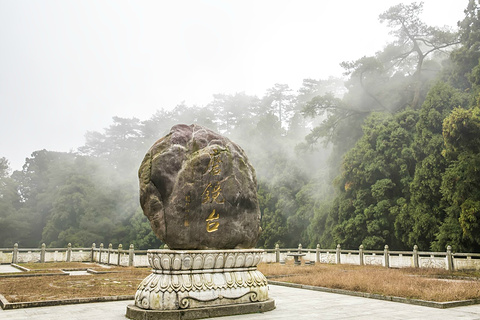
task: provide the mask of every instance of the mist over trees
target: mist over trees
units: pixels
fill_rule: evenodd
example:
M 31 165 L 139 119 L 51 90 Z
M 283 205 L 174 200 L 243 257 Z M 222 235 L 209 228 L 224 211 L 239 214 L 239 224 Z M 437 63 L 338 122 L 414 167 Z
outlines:
M 73 246 L 89 246 L 93 243 L 133 244 L 138 248 L 156 248 L 163 245 L 154 235 L 139 206 L 137 170 L 146 151 L 176 123 L 200 124 L 225 135 L 244 148 L 257 173 L 263 232 L 257 246 L 270 248 L 277 244 L 294 248 L 299 243 L 310 246 L 357 248 L 361 244 L 370 249 L 380 249 L 386 244 L 395 249 L 410 249 L 416 244 L 422 250 L 444 250 L 448 244 L 458 251 L 480 251 L 480 126 L 480 19 L 478 2 L 470 0 L 457 30 L 427 26 L 420 18 L 422 3 L 399 4 L 379 15 L 379 20 L 390 28 L 394 40 L 374 55 L 343 63 L 346 79 L 305 79 L 297 92 L 280 83 L 266 89 L 264 97 L 251 96 L 241 92 L 233 94 L 214 94 L 211 102 L 202 107 L 179 104 L 172 110 L 160 109 L 148 119 L 113 117 L 111 124 L 101 132 L 86 132 L 85 145 L 70 153 L 41 150 L 33 152 L 20 171 L 11 172 L 7 159 L 0 157 L 0 247 L 11 247 L 15 242 L 24 247 L 35 247 L 44 242 L 49 247 Z

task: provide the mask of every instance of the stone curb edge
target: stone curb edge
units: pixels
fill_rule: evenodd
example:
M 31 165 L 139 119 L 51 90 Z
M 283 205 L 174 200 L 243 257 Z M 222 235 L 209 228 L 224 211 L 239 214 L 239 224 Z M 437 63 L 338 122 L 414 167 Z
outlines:
M 19 265 L 17 264 L 11 263 L 13 264 L 9 264 L 13 267 L 26 272 L 30 271 L 31 270 L 27 268 Z
M 78 298 L 58 300 L 51 300 L 39 301 L 27 302 L 9 303 L 5 297 L 0 294 L 0 307 L 4 310 L 24 308 L 35 307 L 54 306 L 58 305 L 79 304 L 83 303 L 104 302 L 114 301 L 129 300 L 134 300 L 134 295 L 108 296 L 99 297 L 83 298 Z
M 69 276 L 68 271 L 86 271 L 91 274 L 102 274 L 117 273 L 120 271 L 99 271 L 89 268 L 66 268 L 64 269 L 59 269 L 63 272 L 61 273 L 33 273 L 29 274 L 21 273 L 12 273 L 0 274 L 0 278 L 9 278 L 30 277 L 51 276 Z M 14 267 L 25 272 L 32 271 L 22 266 L 21 266 L 14 264 L 10 265 Z
M 0 278 L 12 278 L 31 277 L 50 276 L 69 276 L 69 274 L 67 273 L 34 273 L 30 274 L 16 273 L 11 273 L 7 274 L 0 274 Z
M 455 301 L 445 302 L 438 302 L 415 299 L 404 298 L 402 297 L 387 296 L 379 294 L 375 294 L 360 292 L 352 291 L 341 289 L 336 289 L 306 285 L 285 282 L 268 280 L 268 284 L 304 289 L 323 292 L 341 294 L 360 297 L 389 301 L 402 303 L 423 306 L 442 309 L 479 304 L 480 304 L 480 299 L 475 299 Z

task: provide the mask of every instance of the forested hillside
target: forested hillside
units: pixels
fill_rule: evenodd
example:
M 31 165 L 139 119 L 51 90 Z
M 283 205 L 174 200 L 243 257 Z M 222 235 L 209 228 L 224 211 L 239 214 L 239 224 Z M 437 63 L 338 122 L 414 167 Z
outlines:
M 393 249 L 411 249 L 416 243 L 421 250 L 444 250 L 447 244 L 460 251 L 480 251 L 480 19 L 477 2 L 471 0 L 456 31 L 430 26 L 419 20 L 422 4 L 398 5 L 379 15 L 379 20 L 390 28 L 394 40 L 373 56 L 343 63 L 346 80 L 332 78 L 320 80 L 305 79 L 301 88 L 295 92 L 284 84 L 275 84 L 261 97 L 244 94 L 215 94 L 208 105 L 200 107 L 181 104 L 170 110 L 160 109 L 148 119 L 113 117 L 112 123 L 101 132 L 87 132 L 85 144 L 68 154 L 39 149 L 27 158 L 22 170 L 11 172 L 6 158 L 0 158 L 0 247 L 11 247 L 16 241 L 22 247 L 35 247 L 44 242 L 48 246 L 90 246 L 92 242 L 125 246 L 132 242 L 137 248 L 156 248 L 163 245 L 153 234 L 139 206 L 137 171 L 145 153 L 154 142 L 166 134 L 173 125 L 198 123 L 227 136 L 244 148 L 257 173 L 263 232 L 258 247 L 306 245 L 328 247 L 358 248 L 361 243 L 368 249 L 378 249 L 387 244 Z

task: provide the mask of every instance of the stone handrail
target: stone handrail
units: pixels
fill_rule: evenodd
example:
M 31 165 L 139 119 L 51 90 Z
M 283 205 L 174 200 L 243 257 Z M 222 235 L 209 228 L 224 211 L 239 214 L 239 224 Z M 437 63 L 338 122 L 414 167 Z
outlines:
M 318 245 L 314 248 L 304 248 L 300 245 L 296 248 L 284 248 L 264 249 L 263 261 L 267 263 L 280 262 L 294 258 L 286 255 L 293 253 L 305 253 L 304 259 L 313 263 L 326 263 L 368 265 L 377 265 L 387 267 L 443 268 L 449 270 L 458 270 L 473 269 L 480 270 L 480 253 L 452 253 L 450 247 L 444 252 L 419 251 L 416 245 L 412 251 L 400 251 L 390 250 L 387 245 L 381 250 L 367 250 L 360 246 L 358 250 L 344 249 L 339 245 L 335 248 L 322 248 Z M 74 248 L 70 245 L 65 248 L 47 248 L 44 244 L 39 248 L 20 248 L 16 243 L 13 248 L 0 248 L 0 263 L 54 262 L 71 261 L 95 262 L 113 265 L 126 266 L 148 266 L 147 250 L 135 250 L 133 244 L 124 250 L 121 244 L 115 249 L 110 243 L 106 248 L 102 243 L 98 247 L 94 244 L 89 248 Z
M 98 248 L 94 243 L 91 248 L 72 248 L 71 244 L 68 244 L 67 248 L 47 248 L 44 243 L 40 248 L 20 248 L 16 243 L 13 248 L 0 248 L 0 264 L 5 263 L 25 263 L 38 262 L 42 263 L 47 262 L 96 262 L 114 265 L 125 266 L 147 266 L 148 262 L 146 258 L 147 250 L 134 250 L 134 246 L 131 244 L 128 250 L 123 250 L 121 243 L 115 250 L 110 243 L 106 249 L 101 243 Z
M 480 270 L 480 253 L 452 253 L 450 245 L 445 252 L 441 252 L 419 251 L 417 246 L 415 245 L 412 251 L 396 251 L 392 250 L 386 245 L 383 250 L 367 250 L 361 245 L 358 250 L 342 249 L 340 245 L 333 249 L 321 248 L 318 244 L 315 249 L 303 249 L 300 243 L 299 248 L 281 248 L 277 245 L 275 249 L 266 249 L 263 261 L 267 263 L 278 262 L 284 263 L 285 260 L 294 259 L 286 254 L 291 252 L 306 253 L 305 260 L 315 263 L 351 264 L 358 265 L 375 265 L 400 268 L 408 267 L 421 268 L 442 268 L 448 270 L 458 270 L 473 269 Z

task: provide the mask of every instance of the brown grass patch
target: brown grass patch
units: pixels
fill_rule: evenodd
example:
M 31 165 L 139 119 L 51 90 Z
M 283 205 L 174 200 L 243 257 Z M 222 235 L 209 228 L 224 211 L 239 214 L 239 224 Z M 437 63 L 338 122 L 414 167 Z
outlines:
M 272 280 L 339 289 L 440 302 L 454 301 L 480 298 L 480 272 L 450 272 L 439 269 L 390 269 L 382 267 L 366 266 L 317 264 L 313 266 L 300 266 L 273 264 L 260 264 L 258 269 Z M 21 264 L 33 273 L 48 273 L 61 272 L 60 269 L 88 269 L 110 272 L 105 274 L 100 274 L 73 276 L 43 276 L 23 278 L 0 278 L 0 293 L 10 302 L 25 302 L 123 295 L 134 295 L 137 287 L 140 283 L 150 272 L 150 268 L 116 267 L 106 268 L 94 263 L 36 263 L 32 264 Z
M 85 264 L 45 263 L 43 267 L 47 266 L 50 271 L 57 269 L 93 269 L 99 271 L 116 271 L 111 273 L 86 275 L 68 276 L 28 277 L 0 278 L 0 292 L 10 303 L 80 298 L 127 295 L 134 295 L 137 287 L 144 278 L 150 273 L 150 269 L 146 268 L 122 267 L 103 268 L 97 265 Z M 23 264 L 21 265 L 40 272 L 39 266 L 43 264 Z
M 258 269 L 272 280 L 308 285 L 376 294 L 440 302 L 464 300 L 480 298 L 480 283 L 477 272 L 470 273 L 464 272 L 459 273 L 436 269 L 395 269 L 371 266 L 336 265 L 318 264 L 311 266 L 300 266 L 273 264 L 260 264 Z
M 94 268 L 101 267 L 100 265 L 96 263 L 72 262 L 60 262 L 50 263 L 46 262 L 48 263 L 22 263 L 17 265 L 24 267 L 33 271 L 34 270 L 62 269 L 74 269 L 78 268 L 79 269 Z

